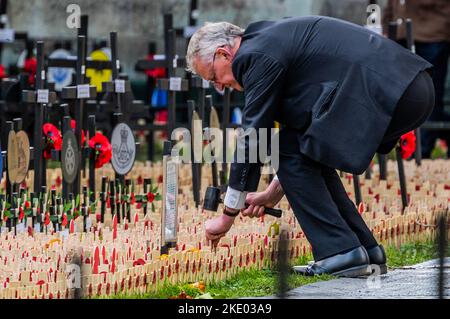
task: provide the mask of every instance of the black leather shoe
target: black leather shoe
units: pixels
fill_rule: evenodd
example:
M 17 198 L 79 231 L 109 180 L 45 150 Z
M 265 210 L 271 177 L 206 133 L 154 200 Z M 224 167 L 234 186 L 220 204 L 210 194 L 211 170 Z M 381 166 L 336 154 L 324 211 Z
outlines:
M 367 253 L 368 253 L 370 265 L 371 267 L 371 272 L 377 274 L 382 275 L 387 273 L 386 256 L 385 251 L 382 245 L 378 245 L 370 249 L 366 249 Z
M 369 265 L 369 258 L 364 247 L 360 246 L 348 252 L 342 254 L 338 254 L 313 263 L 307 266 L 294 266 L 293 271 L 299 274 L 307 276 L 311 276 L 323 274 L 328 274 L 340 277 L 353 277 L 366 276 L 371 274 L 371 269 Z

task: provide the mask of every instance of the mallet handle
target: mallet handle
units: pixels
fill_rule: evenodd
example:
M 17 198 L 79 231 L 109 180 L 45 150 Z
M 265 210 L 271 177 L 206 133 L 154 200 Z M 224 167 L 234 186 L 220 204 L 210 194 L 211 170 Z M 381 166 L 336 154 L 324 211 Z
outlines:
M 265 207 L 264 209 L 264 213 L 275 217 L 280 218 L 282 215 L 282 210 L 278 209 Z M 249 206 L 246 202 L 245 206 L 247 207 Z

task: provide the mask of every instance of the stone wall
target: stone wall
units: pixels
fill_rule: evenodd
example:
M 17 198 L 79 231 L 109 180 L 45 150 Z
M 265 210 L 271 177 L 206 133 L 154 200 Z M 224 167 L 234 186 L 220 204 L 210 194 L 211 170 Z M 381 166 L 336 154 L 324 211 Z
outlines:
M 162 33 L 163 13 L 171 11 L 174 15 L 174 23 L 177 28 L 188 24 L 189 0 L 129 0 L 10 0 L 8 4 L 8 15 L 11 26 L 16 30 L 28 31 L 32 38 L 47 40 L 47 49 L 52 50 L 54 40 L 65 39 L 75 40 L 76 30 L 67 28 L 66 23 L 67 16 L 66 7 L 73 2 L 79 5 L 83 14 L 89 14 L 89 47 L 92 47 L 93 41 L 101 39 L 108 40 L 110 31 L 118 31 L 119 45 L 119 54 L 126 70 L 132 77 L 137 76 L 133 70 L 135 61 L 146 54 L 148 41 L 156 41 L 159 49 L 163 48 Z M 361 24 L 365 22 L 365 9 L 368 1 L 364 0 L 219 0 L 198 0 L 200 13 L 199 22 L 226 20 L 244 27 L 252 21 L 264 19 L 277 19 L 288 16 L 300 16 L 318 14 L 340 17 Z M 3 56 L 3 60 L 12 61 L 16 58 L 16 54 L 10 47 Z

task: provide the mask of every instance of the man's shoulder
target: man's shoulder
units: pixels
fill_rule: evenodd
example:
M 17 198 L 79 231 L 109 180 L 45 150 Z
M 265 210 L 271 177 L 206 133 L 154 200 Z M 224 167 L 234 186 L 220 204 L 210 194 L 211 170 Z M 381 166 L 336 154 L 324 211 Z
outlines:
M 239 54 L 266 53 L 274 57 L 282 55 L 284 51 L 290 51 L 293 45 L 299 46 L 306 39 L 305 34 L 306 36 L 317 22 L 324 18 L 320 16 L 306 16 L 304 17 L 289 17 L 275 21 L 260 21 L 254 22 L 248 25 L 243 35 L 239 52 Z
M 256 21 L 249 24 L 245 30 L 245 34 L 249 34 L 262 31 L 269 32 L 275 30 L 279 28 L 282 29 L 287 26 L 291 25 L 294 26 L 298 24 L 303 24 L 314 23 L 326 17 L 320 16 L 303 16 L 301 17 L 285 17 L 281 19 L 277 20 L 266 20 Z
M 262 77 L 262 73 L 266 76 L 271 73 L 278 73 L 287 68 L 286 67 L 279 56 L 265 50 L 244 50 L 237 54 L 232 64 L 232 71 L 235 78 L 241 85 L 244 83 L 244 75 L 247 80 L 256 80 Z

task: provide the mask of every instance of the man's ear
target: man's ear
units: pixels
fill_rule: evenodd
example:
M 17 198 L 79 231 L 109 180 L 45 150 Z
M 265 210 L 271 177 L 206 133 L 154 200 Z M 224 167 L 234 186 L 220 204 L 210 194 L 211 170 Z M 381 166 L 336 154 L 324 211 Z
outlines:
M 216 52 L 217 54 L 222 55 L 228 60 L 231 61 L 233 57 L 231 52 L 228 48 L 224 47 L 219 47 Z

